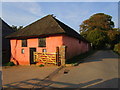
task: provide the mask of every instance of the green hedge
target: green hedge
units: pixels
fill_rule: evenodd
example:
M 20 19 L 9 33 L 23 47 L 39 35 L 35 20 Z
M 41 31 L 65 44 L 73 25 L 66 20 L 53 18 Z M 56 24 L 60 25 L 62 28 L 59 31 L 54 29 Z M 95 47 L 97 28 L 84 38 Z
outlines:
M 120 53 L 120 43 L 116 44 L 115 43 L 114 50 L 114 51 L 118 53 L 119 55 Z

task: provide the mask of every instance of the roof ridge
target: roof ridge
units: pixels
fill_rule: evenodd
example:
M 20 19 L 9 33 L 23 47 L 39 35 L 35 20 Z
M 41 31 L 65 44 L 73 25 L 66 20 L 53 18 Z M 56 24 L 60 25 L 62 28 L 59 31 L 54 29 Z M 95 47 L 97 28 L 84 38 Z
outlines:
M 62 31 L 66 32 L 65 31 L 56 20 L 56 18 L 52 16 L 53 19 L 62 30 Z
M 80 35 L 78 32 L 75 31 L 75 30 L 62 22 L 59 20 L 53 17 L 55 21 L 59 24 L 60 27 L 64 30 L 59 23 L 57 21 L 58 21 L 71 29 L 74 30 L 74 32 L 75 32 Z M 57 21 L 56 21 L 57 20 Z

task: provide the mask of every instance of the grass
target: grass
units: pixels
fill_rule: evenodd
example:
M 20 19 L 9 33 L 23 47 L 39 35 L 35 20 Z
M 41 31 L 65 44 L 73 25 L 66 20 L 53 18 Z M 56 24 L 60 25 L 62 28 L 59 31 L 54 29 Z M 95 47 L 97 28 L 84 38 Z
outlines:
M 83 59 L 95 53 L 97 50 L 90 50 L 90 51 L 79 55 L 67 60 L 66 63 L 67 64 L 75 64 L 79 61 L 83 62 Z

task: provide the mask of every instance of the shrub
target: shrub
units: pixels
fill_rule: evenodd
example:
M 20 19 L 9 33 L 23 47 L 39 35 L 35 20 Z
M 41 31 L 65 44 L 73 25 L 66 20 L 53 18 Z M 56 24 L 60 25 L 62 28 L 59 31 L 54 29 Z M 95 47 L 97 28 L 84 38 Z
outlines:
M 6 66 L 14 66 L 16 65 L 12 62 L 9 62 L 4 65 Z
M 114 51 L 120 54 L 120 43 L 116 44 L 115 43 L 114 50 Z
M 42 64 L 40 64 L 39 67 L 44 67 L 44 65 Z

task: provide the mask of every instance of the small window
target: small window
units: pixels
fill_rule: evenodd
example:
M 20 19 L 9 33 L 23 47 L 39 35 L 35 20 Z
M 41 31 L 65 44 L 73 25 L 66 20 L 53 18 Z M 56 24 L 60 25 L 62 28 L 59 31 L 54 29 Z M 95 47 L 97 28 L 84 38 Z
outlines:
M 27 47 L 27 39 L 23 39 L 22 42 L 22 47 Z
M 39 45 L 37 46 L 42 47 L 46 47 L 46 38 L 39 38 L 38 41 L 38 42 Z
M 22 48 L 21 53 L 24 54 L 24 49 L 23 50 Z

